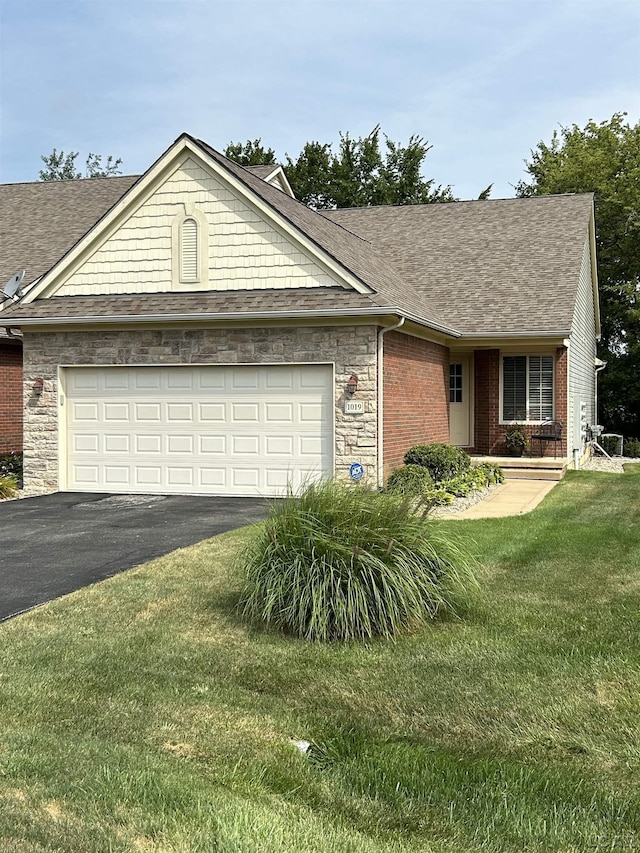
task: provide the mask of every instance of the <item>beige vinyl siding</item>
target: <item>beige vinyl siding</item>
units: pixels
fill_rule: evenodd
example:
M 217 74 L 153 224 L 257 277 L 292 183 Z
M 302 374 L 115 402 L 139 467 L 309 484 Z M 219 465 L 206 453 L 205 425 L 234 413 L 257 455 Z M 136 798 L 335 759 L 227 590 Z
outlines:
M 207 280 L 197 282 L 197 290 L 224 290 L 336 286 L 337 282 L 288 238 L 232 192 L 214 175 L 190 158 L 166 181 L 57 291 L 57 295 L 76 295 L 146 293 L 194 289 L 185 283 L 176 282 L 172 269 L 172 252 L 180 252 L 173 236 L 173 224 L 177 217 L 187 218 L 195 210 L 206 219 L 208 229 L 199 229 L 199 243 L 207 255 Z
M 577 425 L 581 403 L 586 403 L 586 416 L 588 423 L 595 423 L 595 383 L 596 331 L 590 245 L 589 239 L 586 239 L 571 330 L 568 357 L 568 453 L 575 449 L 583 450 Z

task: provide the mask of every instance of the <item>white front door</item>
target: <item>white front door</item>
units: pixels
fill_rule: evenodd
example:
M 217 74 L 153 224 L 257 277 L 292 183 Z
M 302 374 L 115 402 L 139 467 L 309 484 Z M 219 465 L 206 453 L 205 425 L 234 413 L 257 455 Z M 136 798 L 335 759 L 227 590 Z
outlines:
M 66 424 L 62 454 L 63 488 L 77 491 L 229 495 L 233 496 L 282 495 L 288 485 L 297 490 L 305 481 L 333 475 L 333 371 L 330 364 L 304 365 L 68 367 L 62 370 L 61 413 Z
M 451 353 L 449 386 L 450 406 L 450 444 L 462 447 L 469 447 L 473 444 L 470 433 L 471 423 L 470 363 L 470 356 Z

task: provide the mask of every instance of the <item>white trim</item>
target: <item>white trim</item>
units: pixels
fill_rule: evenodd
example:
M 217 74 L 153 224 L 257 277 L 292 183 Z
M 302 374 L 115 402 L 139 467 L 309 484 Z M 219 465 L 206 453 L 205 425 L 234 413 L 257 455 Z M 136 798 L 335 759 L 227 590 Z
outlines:
M 295 198 L 295 195 L 283 169 L 282 164 L 276 164 L 273 171 L 267 175 L 267 177 L 262 179 L 264 182 L 283 192 L 293 198 Z M 280 186 L 277 186 L 273 181 L 274 177 Z M 258 177 L 255 174 L 254 177 Z
M 384 400 L 383 396 L 384 388 L 384 346 L 383 337 L 387 332 L 399 329 L 405 324 L 405 317 L 401 316 L 398 322 L 394 325 L 378 329 L 377 340 L 376 400 L 377 418 L 376 430 L 377 428 L 377 488 L 384 488 Z

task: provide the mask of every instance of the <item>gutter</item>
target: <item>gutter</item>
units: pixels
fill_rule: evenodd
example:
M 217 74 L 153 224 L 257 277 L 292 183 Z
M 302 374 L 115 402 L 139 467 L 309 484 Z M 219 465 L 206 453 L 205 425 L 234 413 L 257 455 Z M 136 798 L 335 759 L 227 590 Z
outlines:
M 525 339 L 546 337 L 553 338 L 565 338 L 569 337 L 571 330 L 562 329 L 560 330 L 548 330 L 529 331 L 489 331 L 485 332 L 481 331 L 470 333 L 463 333 L 459 335 L 461 340 L 488 339 L 499 339 L 503 338 L 516 339 L 521 338 Z
M 460 333 L 455 329 L 401 310 L 393 305 L 368 308 L 356 308 L 312 311 L 304 310 L 261 312 L 208 312 L 181 314 L 99 315 L 22 318 L 18 317 L 12 318 L 12 325 L 27 326 L 135 324 L 212 321 L 228 321 L 244 322 L 254 320 L 311 319 L 341 317 L 379 316 L 383 314 L 392 314 L 402 317 L 402 322 L 409 320 L 420 325 L 454 338 L 461 338 Z
M 377 342 L 377 451 L 377 485 L 380 490 L 384 485 L 384 464 L 383 453 L 384 449 L 383 410 L 383 336 L 390 331 L 396 330 L 403 326 L 405 322 L 405 316 L 401 316 L 398 322 L 391 326 L 380 329 L 378 333 Z

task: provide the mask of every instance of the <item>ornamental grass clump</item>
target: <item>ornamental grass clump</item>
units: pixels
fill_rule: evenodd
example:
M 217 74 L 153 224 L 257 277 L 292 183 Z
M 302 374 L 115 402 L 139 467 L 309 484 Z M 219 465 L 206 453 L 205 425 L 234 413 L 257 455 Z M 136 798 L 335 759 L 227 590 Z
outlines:
M 379 636 L 389 638 L 399 633 L 425 624 L 443 610 L 454 611 L 475 582 L 470 563 L 460 548 L 422 516 L 416 515 L 406 498 L 333 481 L 307 487 L 298 498 L 291 495 L 273 506 L 268 520 L 258 528 L 242 558 L 245 581 L 239 606 L 243 616 L 252 622 L 278 628 L 308 640 L 360 640 Z
M 0 476 L 0 499 L 7 499 L 13 497 L 17 494 L 19 487 L 17 479 L 15 476 L 8 474 L 5 476 Z

